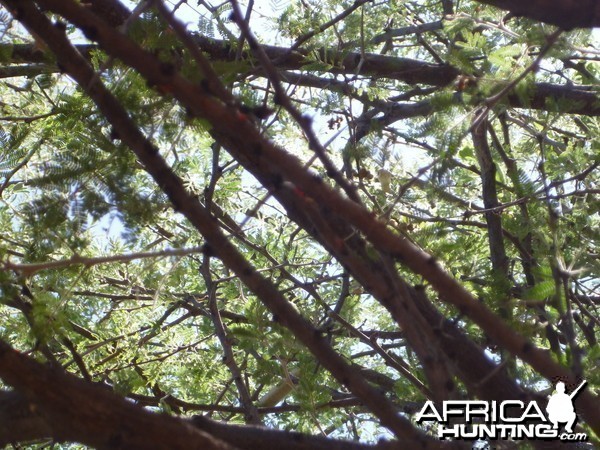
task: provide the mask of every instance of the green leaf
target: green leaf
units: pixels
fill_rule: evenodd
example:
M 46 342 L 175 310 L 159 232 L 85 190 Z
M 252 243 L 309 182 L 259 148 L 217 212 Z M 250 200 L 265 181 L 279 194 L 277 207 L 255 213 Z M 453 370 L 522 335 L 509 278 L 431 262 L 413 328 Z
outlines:
M 555 292 L 555 284 L 554 280 L 545 280 L 535 285 L 526 291 L 524 297 L 526 300 L 537 301 L 542 301 L 553 295 Z
M 514 44 L 512 45 L 504 46 L 492 51 L 488 55 L 488 60 L 493 64 L 499 68 L 506 69 L 514 69 L 514 65 L 515 59 L 513 58 L 522 54 L 523 49 L 521 44 Z

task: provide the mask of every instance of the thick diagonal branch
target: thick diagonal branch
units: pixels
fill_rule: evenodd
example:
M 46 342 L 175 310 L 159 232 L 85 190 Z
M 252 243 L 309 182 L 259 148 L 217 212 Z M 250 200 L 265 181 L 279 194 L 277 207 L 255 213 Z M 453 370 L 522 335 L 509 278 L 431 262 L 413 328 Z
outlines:
M 21 413 L 22 421 L 10 420 L 13 424 L 22 426 L 22 434 L 17 434 L 8 429 L 6 435 L 0 437 L 0 442 L 5 441 L 7 436 L 22 438 L 35 438 L 52 437 L 58 441 L 75 441 L 100 449 L 126 448 L 131 449 L 200 449 L 223 450 L 235 448 L 176 418 L 152 413 L 121 398 L 106 388 L 86 382 L 73 376 L 44 365 L 14 350 L 4 342 L 0 340 L 0 376 L 5 383 L 12 386 L 27 398 L 26 409 L 39 412 L 30 418 L 25 409 Z M 17 395 L 7 399 L 7 394 L 0 397 L 20 404 Z
M 385 225 L 375 220 L 369 211 L 341 196 L 321 180 L 305 170 L 298 160 L 264 139 L 250 122 L 241 120 L 237 111 L 233 107 L 224 105 L 203 91 L 201 86 L 193 85 L 175 73 L 162 71 L 163 66 L 152 56 L 104 24 L 69 1 L 41 0 L 38 1 L 84 29 L 93 30 L 102 47 L 138 71 L 151 83 L 169 85 L 175 97 L 187 107 L 191 113 L 206 118 L 213 126 L 212 132 L 241 164 L 253 172 L 266 187 L 280 193 L 279 198 L 285 205 L 299 192 L 308 197 L 320 200 L 325 218 L 335 216 L 355 227 L 381 252 L 392 256 L 429 281 L 445 300 L 455 305 L 467 316 L 473 319 L 493 340 L 530 364 L 541 373 L 550 378 L 560 376 L 574 380 L 572 373 L 553 361 L 544 351 L 536 348 L 477 300 L 438 265 L 432 257 L 387 229 Z M 141 136 L 130 135 L 130 145 L 162 188 L 167 192 L 176 209 L 186 215 L 220 251 L 219 255 L 259 297 L 287 318 L 286 326 L 298 327 L 294 332 L 315 354 L 346 385 L 360 392 L 362 398 L 369 395 L 354 376 L 346 378 L 344 370 L 338 359 L 328 360 L 330 354 L 322 340 L 307 335 L 306 323 L 287 311 L 287 303 L 273 287 L 254 274 L 251 268 L 211 223 L 211 219 L 198 206 L 197 202 L 189 196 L 152 147 L 147 145 Z M 594 395 L 584 392 L 579 399 L 581 411 L 590 425 L 600 430 L 600 416 Z M 120 123 L 129 119 L 121 114 L 115 119 L 114 110 L 120 106 L 113 98 L 109 104 L 98 102 L 104 114 Z M 64 57 L 74 77 L 81 71 L 81 61 L 73 67 L 66 53 L 71 47 L 60 46 L 55 52 Z M 369 405 L 374 412 L 383 412 L 377 400 L 369 399 Z M 88 94 L 97 101 L 106 99 L 96 97 L 97 84 L 88 88 Z M 330 243 L 330 247 L 344 248 L 344 240 Z M 48 40 L 49 45 L 55 45 L 53 40 L 62 37 L 52 35 Z M 394 423 L 402 430 L 406 430 L 402 424 Z M 83 86 L 87 86 L 85 77 L 81 82 Z
M 422 448 L 437 448 L 439 444 L 427 437 L 412 426 L 409 421 L 398 414 L 395 406 L 379 391 L 371 386 L 360 373 L 335 352 L 320 333 L 307 320 L 302 317 L 272 282 L 260 275 L 232 244 L 220 229 L 219 224 L 193 194 L 187 191 L 182 180 L 176 176 L 157 150 L 139 130 L 118 101 L 104 86 L 96 76 L 92 68 L 70 43 L 65 34 L 51 25 L 47 18 L 40 13 L 31 1 L 15 2 L 11 0 L 2 0 L 6 4 L 23 9 L 22 22 L 42 36 L 68 72 L 86 92 L 119 133 L 121 140 L 129 146 L 159 186 L 168 196 L 176 211 L 184 215 L 205 238 L 208 243 L 206 250 L 207 255 L 217 255 L 240 279 L 315 356 L 332 375 L 363 401 L 382 423 L 400 437 L 419 440 Z M 219 126 L 212 133 L 231 133 L 230 125 L 235 124 L 241 129 L 240 136 L 254 129 L 248 121 L 240 122 L 238 110 L 224 105 L 215 98 L 203 92 L 197 87 L 187 93 L 193 96 L 191 110 L 192 114 L 217 114 Z M 165 73 L 161 64 L 148 53 L 139 54 L 140 49 L 128 40 L 120 41 L 122 51 L 140 56 L 138 69 L 145 74 L 148 70 L 154 73 L 150 77 L 155 84 L 178 84 L 185 81 L 171 71 Z M 71 13 L 88 19 L 88 27 L 96 27 L 95 32 L 104 37 L 122 38 L 114 34 L 112 29 L 94 23 L 95 17 L 73 2 L 45 2 L 38 2 L 51 9 L 59 8 L 67 17 Z M 259 145 L 262 139 L 257 136 L 245 144 Z M 281 180 L 278 185 L 279 189 L 286 189 Z

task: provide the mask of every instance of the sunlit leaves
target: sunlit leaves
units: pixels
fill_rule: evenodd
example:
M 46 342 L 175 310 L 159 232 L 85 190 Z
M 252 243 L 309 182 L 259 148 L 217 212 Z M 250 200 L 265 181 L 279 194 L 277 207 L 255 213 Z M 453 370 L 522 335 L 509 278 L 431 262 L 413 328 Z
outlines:
M 461 2 L 454 17 L 444 16 L 441 2 L 368 2 L 332 26 L 322 26 L 355 3 L 335 1 L 272 1 L 271 23 L 279 23 L 279 33 L 257 30 L 264 42 L 289 44 L 303 37 L 304 62 L 281 74 L 283 89 L 324 142 L 331 138 L 325 151 L 335 167 L 354 183 L 365 206 L 395 233 L 427 251 L 482 303 L 542 348 L 550 347 L 544 327 L 564 332 L 567 305 L 595 326 L 587 312 L 595 307 L 590 296 L 598 277 L 597 244 L 598 235 L 597 164 L 599 126 L 595 117 L 560 115 L 555 112 L 575 103 L 565 98 L 539 99 L 539 84 L 593 84 L 599 68 L 581 48 L 590 40 L 587 33 L 565 34 L 540 65 L 530 66 L 547 41 L 548 27 L 518 18 L 504 18 L 501 12 L 473 2 Z M 263 421 L 276 427 L 354 437 L 350 429 L 381 431 L 364 409 L 337 410 L 328 403 L 348 394 L 249 289 L 206 247 L 182 257 L 150 257 L 147 252 L 204 245 L 205 241 L 178 211 L 154 182 L 91 100 L 68 77 L 56 74 L 8 81 L 0 86 L 2 105 L 0 183 L 4 183 L 0 207 L 0 259 L 47 264 L 77 256 L 135 255 L 130 260 L 41 271 L 23 281 L 16 273 L 0 273 L 0 288 L 8 306 L 0 309 L 0 334 L 16 346 L 36 352 L 41 343 L 70 371 L 82 371 L 73 361 L 73 349 L 80 354 L 90 377 L 168 414 L 213 410 L 213 416 L 231 421 L 244 420 L 231 369 L 222 359 L 228 344 L 254 403 L 268 390 L 289 379 L 294 386 Z M 213 211 L 214 220 L 251 265 L 270 281 L 344 358 L 370 373 L 389 398 L 399 402 L 423 401 L 422 393 L 373 349 L 380 344 L 395 357 L 404 359 L 416 376 L 425 380 L 422 363 L 389 313 L 372 295 L 373 287 L 360 285 L 318 239 L 316 222 L 302 230 L 293 219 L 304 213 L 278 203 L 280 183 L 297 195 L 290 180 L 281 180 L 273 160 L 257 163 L 277 181 L 265 188 L 250 173 L 209 135 L 209 123 L 193 117 L 167 90 L 153 85 L 123 63 L 95 50 L 90 57 L 99 79 L 117 99 L 198 202 Z M 232 60 L 211 61 L 214 71 L 237 98 L 219 105 L 241 113 L 258 105 L 274 110 L 269 117 L 256 117 L 256 130 L 304 163 L 325 184 L 335 185 L 332 171 L 325 171 L 301 129 L 274 94 L 272 85 L 246 45 Z M 126 32 L 133 40 L 196 87 L 205 85 L 196 59 L 156 14 L 148 9 Z M 416 58 L 433 71 L 451 66 L 463 75 L 456 82 L 422 83 L 417 73 L 411 84 L 399 81 L 395 73 L 363 72 L 367 53 Z M 398 261 L 393 261 L 404 280 L 425 290 L 440 312 L 494 359 L 513 364 L 512 357 L 491 343 L 465 312 L 445 305 L 446 299 Z M 491 178 L 499 203 L 488 209 L 482 193 L 482 169 L 471 131 L 481 111 L 496 176 Z M 189 23 L 204 37 L 237 32 L 225 3 L 195 14 Z M 499 218 L 507 262 L 506 273 L 497 273 L 490 258 L 489 217 Z M 596 369 L 597 328 L 579 328 L 574 331 L 577 340 L 591 344 L 584 371 Z M 351 254 L 371 271 L 380 255 L 369 242 Z M 515 362 L 515 380 L 528 388 L 541 380 L 533 371 Z M 325 222 L 334 217 L 328 205 L 312 197 L 308 203 Z M 335 248 L 365 237 L 351 226 Z M 353 51 L 357 67 L 349 72 L 338 61 Z M 189 411 L 173 407 L 169 395 L 190 403 Z M 19 299 L 31 306 L 30 316 L 14 310 Z M 573 352 L 554 348 L 556 358 L 568 362 Z M 414 111 L 423 106 L 422 112 L 393 117 L 398 110 Z M 208 262 L 212 284 L 200 273 Z M 227 338 L 215 335 L 220 320 Z M 31 285 L 31 297 L 22 293 L 25 281 Z M 409 31 L 433 23 L 427 32 Z M 303 75 L 310 75 L 310 87 L 302 84 Z M 512 83 L 525 71 L 530 71 L 519 83 Z M 460 395 L 470 395 L 461 384 Z

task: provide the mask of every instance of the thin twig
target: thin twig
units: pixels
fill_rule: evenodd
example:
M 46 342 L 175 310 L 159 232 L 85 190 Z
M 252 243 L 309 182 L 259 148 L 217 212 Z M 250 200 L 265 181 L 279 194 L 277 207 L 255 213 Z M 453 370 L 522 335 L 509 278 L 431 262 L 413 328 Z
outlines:
M 318 139 L 312 128 L 312 119 L 306 115 L 302 114 L 292 103 L 283 88 L 279 72 L 255 38 L 250 29 L 248 24 L 243 18 L 240 6 L 237 0 L 230 0 L 234 10 L 233 18 L 246 38 L 250 47 L 262 65 L 272 85 L 275 92 L 275 102 L 285 108 L 288 112 L 301 128 L 308 140 L 309 148 L 313 150 L 324 166 L 328 176 L 332 178 L 344 191 L 349 198 L 358 204 L 362 203 L 356 192 L 356 188 L 343 177 L 341 173 L 337 170 L 327 155 L 325 149 Z
M 11 270 L 21 273 L 23 276 L 28 277 L 40 271 L 54 269 L 66 268 L 75 265 L 82 265 L 89 267 L 96 265 L 117 262 L 127 262 L 139 259 L 176 256 L 185 256 L 202 252 L 203 246 L 186 249 L 171 249 L 155 252 L 144 252 L 119 255 L 114 255 L 102 257 L 84 257 L 79 255 L 75 255 L 65 260 L 52 261 L 41 263 L 28 263 L 24 264 L 14 263 L 8 260 L 1 264 L 3 270 Z
M 535 59 L 522 73 L 508 84 L 496 94 L 488 98 L 484 102 L 484 107 L 480 113 L 475 117 L 471 127 L 471 129 L 476 129 L 487 117 L 492 108 L 521 81 L 531 72 L 537 69 L 541 61 L 552 47 L 562 33 L 563 29 L 558 29 L 546 38 L 546 44 L 544 45 Z

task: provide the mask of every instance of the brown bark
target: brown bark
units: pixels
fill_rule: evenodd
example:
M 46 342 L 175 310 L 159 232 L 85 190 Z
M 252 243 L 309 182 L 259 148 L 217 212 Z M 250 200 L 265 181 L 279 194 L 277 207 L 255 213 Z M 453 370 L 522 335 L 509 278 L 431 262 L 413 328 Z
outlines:
M 500 344 L 522 358 L 548 377 L 558 374 L 572 376 L 542 351 L 534 347 L 475 299 L 435 263 L 434 259 L 391 232 L 362 207 L 348 200 L 306 171 L 296 159 L 264 139 L 248 120 L 241 120 L 235 105 L 220 101 L 200 86 L 193 85 L 158 62 L 152 55 L 101 23 L 73 2 L 40 0 L 36 2 L 54 10 L 95 35 L 102 47 L 138 71 L 153 85 L 169 84 L 173 94 L 192 114 L 206 118 L 213 126 L 212 135 L 269 189 L 287 209 L 290 216 L 304 227 L 349 268 L 368 290 L 390 310 L 415 345 L 437 333 L 428 343 L 434 343 L 445 352 L 445 359 L 436 360 L 440 365 L 452 362 L 460 366 L 457 371 L 469 385 L 503 376 L 490 361 L 474 380 L 463 374 L 471 372 L 466 350 L 479 357 L 484 353 L 471 346 L 460 346 L 463 337 L 452 333 L 457 348 L 449 349 L 446 326 L 430 308 L 427 298 L 418 295 L 401 282 L 392 260 L 392 256 L 431 282 L 444 299 L 459 307 L 462 313 L 474 320 Z M 271 310 L 341 383 L 347 386 L 387 427 L 429 449 L 437 445 L 419 433 L 398 415 L 393 405 L 340 357 L 313 327 L 296 312 L 275 286 L 256 272 L 222 233 L 216 220 L 185 188 L 183 184 L 136 126 L 119 103 L 105 88 L 85 60 L 29 1 L 5 1 L 9 5 L 26 5 L 28 15 L 20 17 L 25 24 L 37 29 L 57 56 L 62 65 L 96 103 L 101 111 L 170 199 L 176 211 L 186 216 L 210 244 L 205 250 L 210 254 L 215 253 Z M 20 390 L 29 393 L 53 413 L 59 407 L 58 426 L 69 417 L 62 406 L 66 400 L 55 396 L 56 388 L 50 391 L 35 386 L 54 386 L 48 381 L 61 381 L 58 374 L 46 374 L 44 380 L 23 380 L 13 362 L 26 363 L 5 347 L 0 356 L 0 376 Z M 590 425 L 600 429 L 594 395 L 584 393 L 581 397 L 583 411 Z M 91 414 L 101 413 L 104 428 L 93 428 L 86 422 L 84 432 L 102 433 L 98 446 L 106 445 L 106 430 L 118 425 L 106 419 L 107 412 L 91 408 Z M 349 232 L 358 229 L 380 251 L 379 258 L 368 256 L 363 238 Z M 117 438 L 110 434 L 108 444 L 123 443 L 129 431 L 117 427 Z M 141 427 L 152 425 L 151 419 L 143 415 L 134 420 Z M 494 392 L 494 385 L 485 389 L 482 397 Z M 90 397 L 100 396 L 89 385 Z M 70 384 L 65 392 L 82 386 Z M 132 441 L 127 448 L 135 448 L 139 441 Z M 514 388 L 509 382 L 506 387 L 512 395 Z M 117 403 L 117 409 L 129 404 Z M 450 357 L 450 351 L 461 353 Z M 421 327 L 423 335 L 414 330 Z M 425 359 L 427 352 L 418 355 Z
M 128 145 L 172 202 L 176 211 L 184 215 L 198 230 L 209 244 L 206 251 L 219 257 L 267 306 L 284 326 L 288 327 L 293 333 L 337 379 L 363 400 L 373 413 L 381 419 L 382 424 L 395 432 L 397 436 L 419 440 L 423 448 L 437 448 L 436 442 L 413 427 L 408 420 L 398 415 L 395 407 L 382 393 L 375 389 L 332 348 L 312 325 L 302 317 L 277 288 L 267 279 L 263 277 L 242 256 L 220 229 L 218 223 L 186 188 L 153 146 L 138 129 L 116 98 L 112 96 L 95 76 L 95 72 L 70 44 L 66 36 L 54 27 L 36 8 L 32 2 L 26 1 L 18 4 L 24 11 L 23 22 L 44 37 L 62 65 L 81 86 L 87 89 L 87 93 L 119 133 L 121 140 Z M 108 46 L 117 50 L 128 59 L 132 57 L 136 62 L 135 67 L 143 73 L 151 73 L 150 78 L 154 84 L 170 84 L 178 91 L 185 85 L 186 95 L 193 103 L 190 112 L 197 115 L 208 114 L 215 122 L 216 126 L 212 132 L 229 147 L 233 145 L 251 146 L 254 152 L 263 145 L 269 145 L 257 134 L 250 121 L 240 121 L 238 109 L 228 107 L 198 86 L 192 86 L 176 74 L 164 72 L 162 65 L 151 55 L 116 33 L 109 27 L 95 21 L 95 17 L 72 2 L 39 1 L 42 6 L 53 9 L 57 8 L 68 18 L 72 13 L 77 20 L 82 19 L 102 39 L 117 40 Z M 283 188 L 280 170 L 276 161 L 272 164 L 264 160 L 261 165 L 268 172 L 259 177 L 269 179 L 268 185 L 293 198 L 294 194 Z M 230 130 L 233 124 L 239 129 L 237 135 Z M 4 0 L 6 4 L 13 6 L 16 2 Z M 242 160 L 247 161 L 245 156 L 238 155 Z
M 185 436 L 189 428 L 194 428 L 201 435 L 210 435 L 236 448 L 252 450 L 283 448 L 290 450 L 388 450 L 406 448 L 418 448 L 418 442 L 383 441 L 375 445 L 371 445 L 294 432 L 275 430 L 263 427 L 235 425 L 218 422 L 202 416 L 197 416 L 188 420 L 175 419 L 163 415 L 149 414 L 161 421 L 167 417 L 167 421 L 173 420 L 182 429 L 177 432 Z M 79 414 L 79 408 L 84 409 L 89 408 L 87 394 L 90 385 L 79 383 L 66 386 L 59 385 L 53 390 L 63 392 L 66 387 L 74 398 L 86 397 L 86 403 L 72 405 L 72 421 L 67 430 L 62 430 L 62 425 L 57 426 L 57 420 L 52 409 L 40 408 L 38 402 L 19 392 L 0 390 L 0 447 L 4 447 L 12 443 L 38 441 L 53 438 L 61 430 L 64 441 L 74 441 L 79 427 L 86 426 L 80 422 L 87 420 L 86 414 Z M 117 398 L 108 387 L 96 385 L 101 397 L 112 402 Z M 133 408 L 134 414 L 148 414 L 142 407 L 137 407 L 129 403 Z M 96 426 L 112 426 L 115 424 L 105 422 L 101 416 L 97 421 Z M 146 434 L 146 430 L 131 428 L 132 433 Z M 120 447 L 112 448 L 128 448 L 129 440 Z M 195 442 L 191 440 L 188 448 L 194 448 Z M 161 448 L 171 449 L 169 439 L 166 446 Z M 118 407 L 123 401 L 119 399 L 114 406 Z M 63 381 L 74 377 L 64 376 Z M 117 428 L 106 431 L 117 432 Z M 44 372 L 49 369 L 40 366 Z M 76 390 L 85 387 L 82 392 Z
M 321 237 L 327 248 L 356 261 L 364 258 L 351 247 L 346 246 L 347 233 L 341 237 L 335 231 L 340 223 L 351 225 L 362 232 L 374 247 L 385 255 L 391 255 L 431 283 L 445 301 L 452 303 L 476 323 L 497 343 L 530 364 L 535 369 L 549 378 L 562 375 L 565 379 L 574 379 L 573 374 L 555 362 L 542 350 L 534 346 L 478 301 L 438 265 L 432 257 L 392 232 L 376 220 L 368 210 L 345 198 L 306 170 L 296 158 L 265 140 L 249 122 L 240 120 L 236 109 L 217 100 L 199 86 L 191 84 L 177 74 L 165 73 L 157 59 L 127 39 L 68 1 L 38 0 L 83 29 L 91 30 L 103 48 L 138 71 L 152 84 L 169 84 L 174 97 L 189 108 L 190 113 L 205 118 L 213 125 L 212 134 L 236 159 L 256 176 L 291 211 L 304 211 L 305 228 L 314 231 L 315 227 L 324 231 Z M 212 244 L 211 249 L 219 249 L 219 256 L 273 311 L 335 376 L 360 397 L 383 422 L 401 435 L 410 438 L 413 431 L 391 414 L 392 410 L 380 396 L 373 393 L 356 374 L 348 370 L 335 353 L 308 327 L 306 322 L 287 306 L 287 302 L 276 289 L 255 272 L 216 228 L 210 217 L 186 191 L 152 146 L 148 145 L 138 131 L 131 129 L 119 133 L 124 141 L 128 143 L 171 200 L 176 211 L 183 213 Z M 102 86 L 96 83 L 88 92 L 115 127 L 130 122 L 114 98 L 109 100 Z M 49 46 L 64 59 L 64 65 L 75 79 L 82 74 L 82 62 L 74 63 L 71 46 L 57 45 L 56 40 L 66 37 L 50 33 L 47 40 Z M 584 391 L 579 398 L 581 413 L 592 427 L 600 429 L 600 421 L 595 396 Z M 410 298 L 380 298 L 385 307 L 399 301 L 399 308 L 411 308 Z M 356 265 L 364 272 L 358 278 L 370 279 L 369 266 Z M 363 283 L 367 289 L 394 289 L 393 284 L 388 287 Z M 93 74 L 88 74 L 79 80 L 82 86 L 88 86 Z M 410 322 L 410 312 L 403 322 Z M 296 190 L 304 193 L 301 197 L 296 194 Z M 318 207 L 313 199 L 320 199 Z M 319 207 L 319 214 L 313 213 Z
M 475 113 L 471 135 L 480 169 L 482 184 L 482 194 L 485 209 L 490 210 L 485 213 L 488 232 L 488 240 L 493 271 L 504 278 L 508 278 L 508 260 L 505 249 L 502 228 L 501 211 L 493 211 L 499 204 L 496 183 L 496 174 L 497 168 L 492 156 L 490 148 L 487 141 L 487 133 L 488 125 L 487 118 L 483 118 L 477 113 Z
M 600 1 L 596 0 L 529 0 L 525 1 L 521 0 L 476 0 L 508 11 L 515 16 L 523 16 L 535 20 L 555 25 L 566 30 L 577 28 L 588 28 L 600 26 Z
M 4 392 L 0 398 L 5 402 L 0 410 L 0 416 L 9 407 L 14 407 L 18 416 L 10 418 L 8 424 L 21 427 L 21 433 L 16 433 L 15 429 L 5 429 L 6 434 L 0 436 L 0 443 L 6 443 L 8 437 L 15 439 L 37 439 L 51 437 L 58 441 L 75 441 L 100 449 L 190 449 L 223 450 L 235 448 L 175 417 L 152 413 L 122 399 L 105 386 L 96 385 L 79 379 L 73 376 L 41 364 L 9 347 L 6 343 L 0 341 L 0 375 L 5 383 L 14 387 L 24 397 Z

